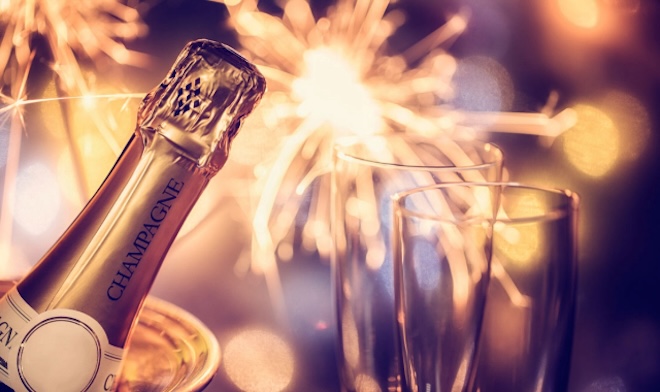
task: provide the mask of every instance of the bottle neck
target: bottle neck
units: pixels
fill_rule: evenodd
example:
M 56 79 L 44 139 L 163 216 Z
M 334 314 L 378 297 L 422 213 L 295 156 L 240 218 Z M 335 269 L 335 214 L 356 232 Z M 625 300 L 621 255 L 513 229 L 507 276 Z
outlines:
M 132 159 L 120 160 L 112 171 L 123 171 L 123 164 L 133 168 L 121 191 L 107 208 L 107 213 L 99 220 L 94 232 L 84 245 L 58 289 L 51 297 L 45 309 L 62 308 L 76 309 L 91 315 L 104 326 L 112 345 L 123 346 L 135 315 L 149 291 L 164 257 L 189 212 L 210 179 L 210 174 L 179 153 L 177 148 L 161 135 L 157 134 L 149 139 L 134 138 L 131 143 L 146 143 L 141 154 L 134 154 Z M 115 192 L 104 184 L 95 197 L 103 197 L 103 192 Z M 90 214 L 95 215 L 94 211 L 85 211 Z M 126 150 L 133 151 L 132 145 Z

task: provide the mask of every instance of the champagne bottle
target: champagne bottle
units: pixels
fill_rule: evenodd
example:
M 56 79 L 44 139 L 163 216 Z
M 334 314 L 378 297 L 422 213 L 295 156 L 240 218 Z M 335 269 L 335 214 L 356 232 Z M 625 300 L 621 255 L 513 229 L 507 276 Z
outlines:
M 265 80 L 255 67 L 229 47 L 209 40 L 198 40 L 187 44 L 164 81 L 145 97 L 138 111 L 136 131 L 100 188 L 62 236 L 25 277 L 0 300 L 0 381 L 16 391 L 111 391 L 119 373 L 123 350 L 144 300 L 167 252 L 184 220 L 209 181 L 226 162 L 232 140 L 239 130 L 242 121 L 259 101 L 265 89 Z

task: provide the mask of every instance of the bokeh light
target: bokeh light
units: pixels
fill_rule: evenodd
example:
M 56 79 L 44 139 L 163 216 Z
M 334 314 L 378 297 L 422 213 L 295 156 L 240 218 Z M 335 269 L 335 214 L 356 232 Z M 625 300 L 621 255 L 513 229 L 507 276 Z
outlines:
M 560 11 L 564 18 L 574 25 L 583 28 L 592 28 L 596 26 L 599 20 L 599 15 L 600 11 L 596 0 L 558 0 L 558 6 Z
M 579 111 L 581 121 L 598 112 L 605 118 L 586 125 L 581 123 L 571 130 L 569 134 L 558 143 L 569 162 L 580 172 L 595 179 L 603 177 L 615 170 L 621 170 L 617 165 L 626 160 L 636 160 L 649 150 L 650 124 L 648 109 L 643 107 L 636 98 L 624 93 L 614 93 L 610 102 L 606 96 L 604 103 L 579 105 L 575 108 Z M 294 121 L 301 114 L 309 116 L 315 108 L 331 109 L 321 101 L 313 102 L 304 97 L 310 89 L 305 83 L 318 83 L 318 87 L 314 87 L 310 90 L 323 87 L 324 82 L 329 90 L 346 82 L 346 90 L 357 91 L 350 98 L 365 98 L 355 101 L 338 99 L 331 102 L 346 103 L 349 109 L 355 109 L 371 98 L 360 85 L 357 90 L 350 90 L 350 73 L 343 73 L 337 76 L 346 77 L 346 79 L 327 78 L 327 80 L 316 78 L 315 66 L 319 69 L 332 62 L 339 64 L 330 71 L 339 69 L 344 58 L 331 59 L 339 54 L 326 49 L 329 53 L 323 53 L 317 59 L 327 57 L 319 66 L 311 53 L 303 59 L 292 58 L 291 63 L 300 66 L 299 70 L 303 70 L 303 62 L 309 72 L 291 75 L 300 76 L 298 87 L 298 98 L 304 103 L 297 107 L 286 106 L 285 102 L 290 99 L 290 93 L 296 92 L 292 85 L 291 91 L 271 91 L 264 101 L 269 100 L 268 109 L 263 116 L 252 116 L 248 121 L 263 121 L 264 126 L 247 125 L 234 144 L 231 159 L 254 167 L 255 172 L 262 171 L 254 177 L 268 177 L 268 169 L 253 163 L 263 161 L 273 162 L 270 158 L 279 151 L 283 151 L 281 141 L 285 139 L 284 134 L 296 126 Z M 460 104 L 460 108 L 470 110 L 495 111 L 510 109 L 513 98 L 513 87 L 510 83 L 510 78 L 502 68 L 492 74 L 502 77 L 491 76 L 485 68 L 496 69 L 499 65 L 496 60 L 489 58 L 482 64 L 474 64 L 475 58 L 461 60 L 459 71 L 455 80 L 456 103 Z M 384 91 L 392 92 L 402 99 L 398 100 L 385 96 L 381 103 L 390 105 L 386 114 L 400 124 L 407 124 L 412 130 L 425 130 L 424 124 L 428 123 L 427 118 L 419 115 L 416 99 L 424 99 L 421 109 L 428 109 L 424 102 L 438 103 L 438 96 L 444 102 L 447 95 L 445 85 L 446 75 L 451 75 L 458 66 L 454 58 L 442 51 L 435 59 L 451 66 L 439 66 L 433 69 L 446 72 L 435 82 L 436 94 L 424 94 L 424 89 L 431 85 L 430 81 L 434 76 L 415 79 L 407 86 L 406 78 L 399 79 L 397 84 L 401 89 L 393 89 L 391 85 L 383 83 L 372 83 Z M 556 19 L 570 25 L 571 29 L 585 35 L 595 32 L 580 31 L 581 28 L 602 27 L 608 24 L 597 25 L 604 20 L 602 11 L 607 11 L 607 7 L 618 7 L 639 8 L 639 0 L 557 0 L 563 18 Z M 533 254 L 535 246 L 534 239 L 538 240 L 538 236 L 528 235 L 533 233 L 527 230 L 521 231 L 517 228 L 508 228 L 501 233 L 508 245 L 522 242 L 525 246 L 526 252 L 518 253 L 510 258 L 523 264 L 529 262 L 531 256 L 525 256 L 525 254 Z M 58 168 L 58 176 L 53 176 L 59 179 L 61 190 L 73 200 L 80 200 L 80 196 L 76 197 L 65 193 L 74 189 L 74 166 L 71 160 L 71 154 L 67 152 L 67 162 L 62 164 L 63 169 Z M 381 63 L 400 66 L 400 68 L 384 66 L 378 69 L 386 69 L 397 77 L 396 73 L 406 71 L 418 64 L 422 64 L 421 70 L 425 71 L 431 68 L 426 66 L 432 62 L 414 61 L 406 63 L 398 55 L 396 59 L 387 59 Z M 107 173 L 109 166 L 114 160 L 116 151 L 111 149 L 107 159 L 100 160 L 106 167 L 102 168 L 94 163 L 94 157 L 85 157 L 90 161 L 84 169 L 98 167 L 99 174 L 89 174 L 93 179 L 88 186 L 89 190 L 94 190 L 97 182 Z M 209 200 L 202 199 L 199 204 L 205 208 L 196 208 L 180 234 L 184 234 L 204 219 L 206 212 L 211 210 L 212 204 L 204 205 Z M 348 124 L 342 116 L 326 119 L 330 122 L 336 120 L 333 126 L 341 129 L 356 125 L 356 132 L 372 132 L 371 121 L 353 121 Z M 307 6 L 306 0 L 291 0 L 277 3 L 287 5 L 287 18 L 282 18 L 285 24 L 294 19 L 301 20 L 305 17 L 294 17 L 294 10 L 301 12 L 303 5 Z M 275 242 L 278 257 L 282 260 L 288 260 L 294 257 L 294 249 L 290 242 L 278 242 L 275 234 Z M 382 249 L 373 248 L 369 261 L 372 268 L 381 268 L 383 259 Z M 4 164 L 8 132 L 0 131 L 0 168 Z M 127 60 L 125 48 L 116 47 L 107 51 L 120 63 Z M 74 142 L 82 142 L 84 153 L 85 148 L 108 141 L 91 140 L 75 137 Z M 363 378 L 359 385 L 364 386 L 359 390 L 366 391 L 375 390 L 370 386 L 375 384 L 370 378 Z M 81 42 L 90 43 L 93 31 L 85 30 L 78 35 Z M 116 23 L 116 31 L 125 31 L 124 36 L 140 34 L 134 29 L 122 29 L 123 23 Z M 316 230 L 316 226 L 309 225 L 310 238 L 324 238 L 322 233 Z M 52 64 L 55 72 L 61 72 L 67 64 L 58 64 L 63 58 L 55 56 L 56 64 Z M 302 31 L 294 31 L 291 35 L 308 38 L 315 35 L 308 30 Z M 269 186 L 257 189 L 256 193 L 268 194 L 280 188 Z M 245 187 L 231 187 L 230 193 L 235 196 L 240 192 L 247 192 Z M 296 160 L 288 174 L 296 174 L 302 165 Z M 15 3 L 5 1 L 0 3 L 3 7 L 0 11 L 4 12 Z M 228 7 L 237 6 L 242 0 L 225 0 Z M 64 133 L 60 132 L 60 128 L 53 128 L 53 134 L 63 140 Z M 132 130 L 134 117 L 130 117 L 131 124 L 127 127 L 120 127 L 120 129 Z M 280 34 L 272 34 L 272 30 L 265 28 L 266 35 L 280 37 Z M 319 241 L 320 254 L 330 253 L 324 251 L 325 247 Z M 60 104 L 53 104 L 53 110 L 61 112 Z M 288 210 L 279 216 L 296 216 Z M 609 103 L 620 108 L 618 113 L 608 105 Z M 84 132 L 94 132 L 91 127 L 83 127 Z M 95 111 L 99 108 L 85 106 L 86 110 Z M 561 36 L 561 41 L 568 44 L 573 43 Z M 259 45 L 246 45 L 250 48 L 260 49 Z M 276 233 L 282 225 L 278 225 L 272 231 Z M 93 4 L 102 5 L 102 1 L 96 0 Z M 376 52 L 378 57 L 387 50 Z M 585 116 L 582 106 L 588 107 Z M 47 2 L 38 1 L 34 4 L 46 4 Z M 591 54 L 586 54 L 585 58 L 592 59 Z M 34 192 L 29 198 L 33 198 L 39 192 Z M 403 94 L 404 91 L 414 92 L 414 94 Z M 119 138 L 119 145 L 123 145 L 123 139 Z M 241 144 L 244 140 L 245 149 L 241 149 Z M 569 60 L 562 60 L 564 67 Z M 86 52 L 78 49 L 78 55 Z M 451 19 L 464 22 L 466 19 Z M 389 53 L 396 51 L 388 47 Z M 503 90 L 501 85 L 510 86 Z M 246 0 L 245 3 L 259 3 Z M 579 75 L 579 72 L 572 72 L 572 75 Z M 401 106 L 391 105 L 392 101 Z M 288 39 L 284 45 L 292 43 Z M 472 85 L 472 90 L 464 89 Z M 560 57 L 558 52 L 552 56 Z M 578 183 L 572 182 L 576 186 L 582 186 Z M 320 112 L 320 116 L 328 114 Z M 294 150 L 286 150 L 296 154 Z M 327 35 L 332 35 L 329 29 Z M 85 101 L 89 103 L 89 96 Z M 303 109 L 310 109 L 306 113 Z M 394 9 L 400 5 L 395 4 Z M 56 34 L 54 28 L 52 35 Z M 276 126 L 284 124 L 289 126 Z M 238 37 L 241 42 L 243 37 Z M 593 57 L 597 61 L 599 57 Z M 508 93 L 502 92 L 508 89 Z M 590 60 L 585 62 L 591 64 Z M 269 390 L 273 389 L 271 384 Z
M 532 264 L 536 259 L 534 256 L 541 253 L 543 249 L 542 233 L 539 227 L 539 222 L 532 221 L 509 224 L 502 221 L 495 223 L 494 232 L 494 238 L 493 242 L 496 249 L 504 255 L 503 261 L 507 265 L 516 265 L 520 267 Z M 532 193 L 516 197 L 515 201 L 506 201 L 507 209 L 505 212 L 508 217 L 514 219 L 524 219 L 530 217 L 539 217 L 544 215 L 545 211 L 542 201 L 536 195 Z
M 499 251 L 506 255 L 507 265 L 512 264 L 523 266 L 528 264 L 534 260 L 533 256 L 538 253 L 541 245 L 539 229 L 537 225 L 533 223 L 517 225 L 514 227 L 508 226 L 495 233 L 495 243 Z
M 569 162 L 581 172 L 591 177 L 601 177 L 605 175 L 615 166 L 620 154 L 620 141 L 621 137 L 618 129 L 610 117 L 603 111 L 593 106 L 585 104 L 579 104 L 574 106 L 578 119 L 576 124 L 562 135 L 561 140 L 564 153 Z
M 258 329 L 249 329 L 240 332 L 231 338 L 224 350 L 224 368 L 229 378 L 242 392 L 276 392 L 284 390 L 292 380 L 295 368 L 295 359 L 292 350 L 287 342 L 274 333 L 266 330 Z
M 60 209 L 61 203 L 61 195 L 55 174 L 46 165 L 39 163 L 34 163 L 23 168 L 19 173 L 16 180 L 16 189 L 15 212 L 14 218 L 21 228 L 34 235 L 40 234 L 48 230 L 55 220 Z
M 642 156 L 648 146 L 648 142 L 651 136 L 651 122 L 648 110 L 640 101 L 640 100 L 627 92 L 616 90 L 612 90 L 604 94 L 600 107 L 607 112 L 621 134 L 620 142 L 620 156 L 622 160 L 633 161 Z
M 471 56 L 458 61 L 456 72 L 453 78 L 454 88 L 455 89 L 453 103 L 459 109 L 475 111 L 489 111 L 494 112 L 511 110 L 515 93 L 512 79 L 506 69 L 495 59 L 482 56 Z
M 652 125 L 648 109 L 641 103 L 639 99 L 624 91 L 616 90 L 610 90 L 601 94 L 599 98 L 588 102 L 578 103 L 571 108 L 575 111 L 577 120 L 573 127 L 568 129 L 561 137 L 557 139 L 567 160 L 580 172 L 590 177 L 597 178 L 605 176 L 621 164 L 627 162 L 633 162 L 642 157 L 648 148 Z

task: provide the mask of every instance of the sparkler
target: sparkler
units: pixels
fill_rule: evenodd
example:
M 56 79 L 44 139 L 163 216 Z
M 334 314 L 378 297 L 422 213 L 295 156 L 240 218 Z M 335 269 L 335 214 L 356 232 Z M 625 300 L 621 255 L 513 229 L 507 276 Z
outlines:
M 255 166 L 257 202 L 253 218 L 252 270 L 275 273 L 276 255 L 285 261 L 293 256 L 292 230 L 300 213 L 306 214 L 302 229 L 302 246 L 323 256 L 329 255 L 331 243 L 327 221 L 329 184 L 321 178 L 329 171 L 331 145 L 336 137 L 344 135 L 365 135 L 397 131 L 426 135 L 453 134 L 465 137 L 461 132 L 467 128 L 558 136 L 573 121 L 569 111 L 553 117 L 543 113 L 482 113 L 478 115 L 446 109 L 452 97 L 452 77 L 457 66 L 456 59 L 447 53 L 446 47 L 466 29 L 470 13 L 464 10 L 449 16 L 444 24 L 402 52 L 392 54 L 388 43 L 405 21 L 405 14 L 388 0 L 339 0 L 320 18 L 314 17 L 309 1 L 289 0 L 282 3 L 282 17 L 276 17 L 259 9 L 256 0 L 214 0 L 224 3 L 230 14 L 229 20 L 238 34 L 239 41 L 269 80 L 269 90 L 251 121 L 261 121 L 255 128 L 263 127 L 280 132 L 278 140 L 269 140 L 278 147 L 272 149 L 276 154 L 264 160 L 266 153 L 259 156 L 259 161 L 244 162 Z
M 335 137 L 348 134 L 365 135 L 386 132 L 394 126 L 401 128 L 408 127 L 419 133 L 436 133 L 439 128 L 448 128 L 435 119 L 422 114 L 422 110 L 447 95 L 455 62 L 441 47 L 460 34 L 466 26 L 466 15 L 458 14 L 450 17 L 448 22 L 424 39 L 404 52 L 392 56 L 387 54 L 387 41 L 405 19 L 401 12 L 389 9 L 390 1 L 340 1 L 328 10 L 326 16 L 316 19 L 307 1 L 293 0 L 284 4 L 282 17 L 278 18 L 259 10 L 255 2 L 225 3 L 241 42 L 269 80 L 270 91 L 259 109 L 263 120 L 270 129 L 283 129 L 291 131 L 282 136 L 277 153 L 269 162 L 256 163 L 259 171 L 267 174 L 256 178 L 259 196 L 252 224 L 254 229 L 253 270 L 268 270 L 275 266 L 275 254 L 286 260 L 292 253 L 291 227 L 295 225 L 296 217 L 307 202 L 303 195 L 309 190 L 309 208 L 302 232 L 302 242 L 305 247 L 327 257 L 331 243 L 325 213 L 327 209 L 329 189 L 326 181 L 318 181 L 318 187 L 308 187 L 329 171 L 330 148 Z
M 142 66 L 148 64 L 148 55 L 128 50 L 121 40 L 133 39 L 146 33 L 147 29 L 136 9 L 117 0 L 99 0 L 79 2 L 72 2 L 65 0 L 0 0 L 0 28 L 4 33 L 0 45 L 0 74 L 5 82 L 0 87 L 0 100 L 4 107 L 3 112 L 10 111 L 15 115 L 3 118 L 19 119 L 24 128 L 21 109 L 26 98 L 26 87 L 32 64 L 38 52 L 33 42 L 35 37 L 41 37 L 45 41 L 52 60 L 51 67 L 60 80 L 57 86 L 60 95 L 71 94 L 91 95 L 80 57 L 99 62 L 102 54 L 119 64 Z M 118 151 L 120 147 L 109 144 Z M 7 176 L 9 180 L 13 180 L 12 176 Z
M 85 94 L 90 93 L 79 60 L 80 56 L 97 61 L 102 53 L 119 64 L 141 66 L 147 64 L 148 56 L 128 49 L 120 40 L 132 39 L 146 33 L 147 29 L 136 9 L 115 0 L 98 0 L 79 2 L 72 2 L 64 0 L 0 0 L 0 27 L 4 32 L 0 47 L 0 74 L 9 73 L 10 81 L 26 80 L 35 51 L 32 40 L 38 36 L 44 39 L 52 57 L 51 67 L 61 79 L 65 91 Z M 3 86 L 2 93 L 4 97 L 23 98 L 11 93 L 16 91 L 13 82 Z M 7 88 L 13 91 L 8 94 Z

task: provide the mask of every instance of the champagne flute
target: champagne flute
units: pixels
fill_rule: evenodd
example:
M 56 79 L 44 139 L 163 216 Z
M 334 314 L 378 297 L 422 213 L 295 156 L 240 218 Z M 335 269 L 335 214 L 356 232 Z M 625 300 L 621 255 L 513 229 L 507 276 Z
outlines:
M 338 345 L 337 350 L 343 391 L 376 390 L 385 391 L 400 388 L 402 371 L 396 333 L 394 309 L 394 279 L 390 244 L 392 220 L 390 197 L 396 192 L 421 186 L 442 182 L 499 180 L 503 154 L 494 145 L 477 141 L 461 141 L 445 138 L 428 138 L 398 134 L 390 134 L 363 138 L 349 138 L 340 140 L 335 148 L 332 187 L 332 228 L 334 243 L 332 262 L 334 299 Z
M 476 391 L 560 391 L 566 388 L 570 354 L 576 288 L 575 221 L 578 198 L 573 192 L 538 188 L 511 183 L 463 183 L 430 185 L 394 196 L 394 240 L 397 319 L 408 389 L 414 392 Z

